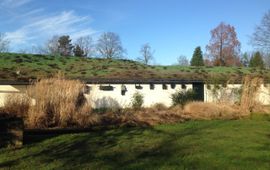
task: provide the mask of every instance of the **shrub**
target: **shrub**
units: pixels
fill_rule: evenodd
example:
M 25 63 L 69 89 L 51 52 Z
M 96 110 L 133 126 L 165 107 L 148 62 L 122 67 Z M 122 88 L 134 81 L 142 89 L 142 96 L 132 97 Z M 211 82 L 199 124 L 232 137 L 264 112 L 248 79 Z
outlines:
M 174 107 L 176 105 L 181 105 L 183 107 L 187 102 L 192 101 L 194 100 L 195 96 L 195 94 L 193 90 L 188 90 L 186 91 L 180 91 L 173 94 L 172 95 L 171 97 L 172 99 Z
M 144 102 L 144 98 L 142 94 L 138 92 L 135 92 L 132 97 L 132 108 L 136 110 L 141 108 Z

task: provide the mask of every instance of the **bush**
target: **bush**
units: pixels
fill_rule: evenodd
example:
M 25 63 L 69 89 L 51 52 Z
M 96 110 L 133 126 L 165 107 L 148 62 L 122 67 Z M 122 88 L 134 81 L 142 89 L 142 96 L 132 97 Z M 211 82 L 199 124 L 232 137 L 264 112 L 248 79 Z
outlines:
M 144 100 L 144 99 L 143 95 L 138 92 L 137 92 L 133 94 L 132 99 L 132 108 L 136 110 L 141 108 L 143 104 Z
M 174 106 L 177 105 L 181 105 L 183 107 L 187 102 L 192 101 L 194 100 L 195 96 L 195 94 L 193 90 L 188 90 L 186 91 L 180 91 L 173 94 L 172 94 L 171 98 L 172 97 L 173 104 Z

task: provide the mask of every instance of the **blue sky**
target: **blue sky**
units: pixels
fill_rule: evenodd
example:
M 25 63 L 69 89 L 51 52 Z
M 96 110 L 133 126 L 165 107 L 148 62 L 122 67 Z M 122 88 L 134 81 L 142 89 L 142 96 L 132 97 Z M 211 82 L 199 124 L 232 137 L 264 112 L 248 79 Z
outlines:
M 46 40 L 54 35 L 59 35 L 68 34 L 74 39 L 86 35 L 91 35 L 96 39 L 103 32 L 109 31 L 118 33 L 122 41 L 122 44 L 127 51 L 127 58 L 134 59 L 140 56 L 139 51 L 142 44 L 149 43 L 155 51 L 154 55 L 156 64 L 162 64 L 167 65 L 176 63 L 178 55 L 184 55 L 190 58 L 196 46 L 200 46 L 205 53 L 205 47 L 209 41 L 210 37 L 210 30 L 214 28 L 222 21 L 234 26 L 242 46 L 241 52 L 254 50 L 249 44 L 249 37 L 253 32 L 256 24 L 259 24 L 265 12 L 270 9 L 270 0 L 90 0 L 0 0 L 0 32 L 6 33 L 11 42 L 11 50 L 16 51 L 28 49 L 29 50 L 34 46 L 41 46 Z

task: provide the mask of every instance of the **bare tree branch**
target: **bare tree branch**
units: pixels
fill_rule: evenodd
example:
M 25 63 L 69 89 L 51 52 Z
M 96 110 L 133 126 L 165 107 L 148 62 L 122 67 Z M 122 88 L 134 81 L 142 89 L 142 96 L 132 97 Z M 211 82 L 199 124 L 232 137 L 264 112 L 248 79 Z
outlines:
M 252 45 L 261 49 L 264 51 L 269 53 L 270 51 L 270 9 L 264 16 L 261 21 L 260 25 L 256 26 L 255 30 L 251 38 L 251 43 Z
M 217 27 L 212 30 L 211 31 L 211 38 L 208 45 L 206 47 L 210 57 L 212 58 L 212 63 L 213 61 L 214 65 L 221 66 L 230 66 L 241 65 L 239 56 L 240 50 L 240 45 L 241 47 L 239 40 L 237 39 L 237 35 L 233 26 L 224 24 L 222 21 Z
M 6 38 L 5 34 L 0 32 L 0 53 L 4 52 L 8 52 L 9 51 L 9 47 L 10 41 L 7 39 Z
M 142 56 L 137 59 L 137 60 L 147 65 L 148 64 L 154 59 L 153 55 L 154 51 L 151 50 L 151 46 L 147 43 L 143 45 L 142 46 L 140 50 L 141 55 Z
M 110 32 L 105 32 L 107 33 L 103 33 L 98 40 L 97 46 L 96 47 L 97 51 L 101 56 L 101 57 L 109 59 L 116 58 L 122 58 L 125 51 L 122 46 L 120 38 L 116 33 Z
M 79 37 L 76 42 L 75 45 L 76 46 L 77 44 L 80 48 L 81 49 L 83 50 L 85 57 L 93 57 L 94 55 L 94 45 L 93 40 L 91 36 L 82 36 L 84 37 Z

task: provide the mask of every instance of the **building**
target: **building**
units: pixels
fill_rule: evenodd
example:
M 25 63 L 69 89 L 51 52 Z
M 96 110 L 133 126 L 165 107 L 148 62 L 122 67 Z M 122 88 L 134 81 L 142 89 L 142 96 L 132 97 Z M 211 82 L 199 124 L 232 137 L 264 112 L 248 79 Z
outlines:
M 143 107 L 150 107 L 156 104 L 161 103 L 167 106 L 172 106 L 172 101 L 171 97 L 173 93 L 180 91 L 186 91 L 191 89 L 195 92 L 196 96 L 196 100 L 207 102 L 218 102 L 222 101 L 234 103 L 240 101 L 241 84 L 229 84 L 225 86 L 224 85 L 204 84 L 204 82 L 199 80 L 167 80 L 163 79 L 141 80 L 129 79 L 131 80 L 109 79 L 93 79 L 84 81 L 86 84 L 85 96 L 94 108 L 111 107 L 130 107 L 134 93 L 138 92 L 143 95 L 144 99 Z M 25 93 L 27 88 L 30 84 L 29 82 L 11 81 L 0 81 L 0 106 L 3 106 L 6 94 L 21 93 Z M 270 86 L 261 85 L 256 96 L 254 96 L 258 101 L 265 105 L 270 105 Z

